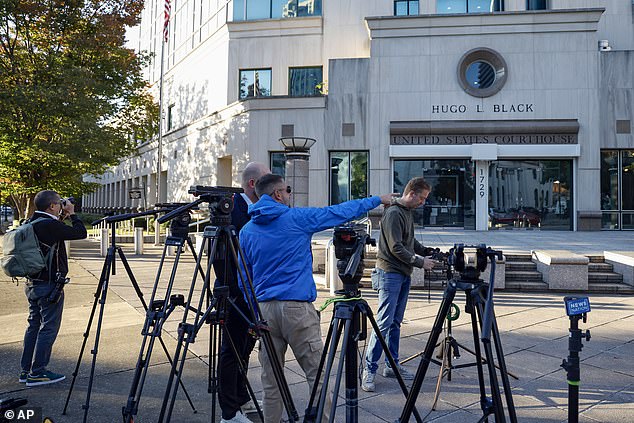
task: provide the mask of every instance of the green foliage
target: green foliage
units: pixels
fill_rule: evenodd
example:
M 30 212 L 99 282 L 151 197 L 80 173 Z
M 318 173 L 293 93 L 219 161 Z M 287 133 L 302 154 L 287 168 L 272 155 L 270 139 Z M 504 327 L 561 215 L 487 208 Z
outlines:
M 117 164 L 119 159 L 133 151 L 137 139 L 146 139 L 157 132 L 158 108 L 149 94 L 141 71 L 148 59 L 147 55 L 139 55 L 124 46 L 126 28 L 138 24 L 144 1 L 138 0 L 0 0 L 0 198 L 10 197 L 21 214 L 25 211 L 23 201 L 42 189 L 53 189 L 64 195 L 78 195 L 95 187 L 82 181 L 83 174 L 100 175 L 107 166 Z

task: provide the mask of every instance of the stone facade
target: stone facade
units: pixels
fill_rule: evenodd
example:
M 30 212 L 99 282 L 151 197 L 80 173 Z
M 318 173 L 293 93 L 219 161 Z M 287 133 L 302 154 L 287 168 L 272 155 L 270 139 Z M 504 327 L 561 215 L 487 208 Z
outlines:
M 109 208 L 134 208 L 160 201 L 191 201 L 186 189 L 191 185 L 238 185 L 243 166 L 252 159 L 269 163 L 271 153 L 283 151 L 278 139 L 291 129 L 292 135 L 315 138 L 308 166 L 308 205 L 323 206 L 331 201 L 332 178 L 330 156 L 333 151 L 367 151 L 367 194 L 378 194 L 395 189 L 395 160 L 461 159 L 470 163 L 464 182 L 475 195 L 459 199 L 465 210 L 464 227 L 486 231 L 491 225 L 491 200 L 498 195 L 489 166 L 499 160 L 568 160 L 572 165 L 572 180 L 566 203 L 550 211 L 570 215 L 570 229 L 600 229 L 600 150 L 606 148 L 634 149 L 634 135 L 616 130 L 616 121 L 634 121 L 633 93 L 634 39 L 631 1 L 592 1 L 552 0 L 548 11 L 525 11 L 526 1 L 506 0 L 504 12 L 455 15 L 436 14 L 436 2 L 419 2 L 420 16 L 393 16 L 393 1 L 323 0 L 321 16 L 232 22 L 232 1 L 216 10 L 207 10 L 192 30 L 175 25 L 190 20 L 188 1 L 181 2 L 166 47 L 164 86 L 164 127 L 161 192 L 156 194 L 156 139 L 140 144 L 138 155 L 128 158 L 96 180 L 104 186 L 83 199 L 85 208 L 99 212 Z M 483 48 L 497 53 L 505 64 L 505 84 L 491 97 L 480 98 L 467 93 L 460 84 L 459 66 L 466 53 Z M 154 90 L 158 90 L 160 72 L 160 11 L 148 8 L 141 22 L 139 48 L 157 53 L 146 75 Z M 289 68 L 322 65 L 327 96 L 289 97 Z M 240 69 L 271 69 L 271 96 L 238 100 Z M 435 135 L 436 124 L 443 123 L 444 133 L 453 143 L 398 145 L 393 139 L 404 123 L 411 135 Z M 574 142 L 546 142 L 560 133 L 530 132 L 530 126 L 547 132 L 548 122 L 575 122 Z M 528 186 L 529 194 L 506 193 L 508 198 L 531 197 L 535 190 L 535 206 L 554 194 L 546 186 Z M 128 199 L 129 188 L 143 188 L 143 199 Z M 607 40 L 612 50 L 599 52 L 598 40 Z M 482 177 L 479 191 L 469 177 Z M 521 135 L 514 131 L 513 121 L 524 128 Z M 501 134 L 493 141 L 482 141 L 490 134 Z M 452 207 L 451 202 L 438 207 L 440 211 Z M 500 132 L 505 123 L 509 125 L 508 132 Z

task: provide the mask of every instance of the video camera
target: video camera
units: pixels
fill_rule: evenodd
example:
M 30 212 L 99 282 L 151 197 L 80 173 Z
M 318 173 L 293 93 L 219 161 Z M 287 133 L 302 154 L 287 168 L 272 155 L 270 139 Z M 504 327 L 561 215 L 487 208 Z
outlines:
M 451 279 L 453 270 L 457 271 L 460 275 L 460 279 L 471 281 L 478 281 L 481 273 L 486 271 L 488 259 L 495 259 L 502 260 L 502 251 L 492 249 L 484 244 L 474 245 L 454 244 L 454 247 L 450 249 L 447 255 L 448 271 L 448 279 Z M 465 253 L 465 249 L 473 251 Z
M 195 185 L 197 186 L 191 186 L 188 192 L 209 204 L 210 222 L 215 226 L 227 225 L 231 224 L 231 213 L 234 207 L 234 195 L 245 192 L 242 188 L 219 186 L 218 187 Z
M 359 295 L 359 282 L 363 275 L 364 267 L 363 259 L 364 255 L 365 245 L 376 245 L 376 241 L 367 234 L 365 225 L 357 223 L 347 223 L 347 224 L 334 227 L 333 240 L 337 262 L 337 268 L 339 276 L 343 283 L 343 294 L 348 297 L 354 297 Z

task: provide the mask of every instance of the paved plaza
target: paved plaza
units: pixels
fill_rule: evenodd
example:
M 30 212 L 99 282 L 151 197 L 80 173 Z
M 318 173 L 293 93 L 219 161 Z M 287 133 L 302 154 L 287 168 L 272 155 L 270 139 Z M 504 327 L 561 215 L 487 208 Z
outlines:
M 17 382 L 23 333 L 26 325 L 27 305 L 22 286 L 17 286 L 5 277 L 0 276 L 0 398 L 23 397 L 56 422 L 77 422 L 82 420 L 96 328 L 96 315 L 66 416 L 62 412 L 94 300 L 94 294 L 104 260 L 99 254 L 99 242 L 85 240 L 72 243 L 71 284 L 66 290 L 64 319 L 50 366 L 51 370 L 66 374 L 68 380 L 54 385 L 28 388 Z M 499 291 L 495 295 L 495 308 L 508 370 L 519 379 L 510 379 L 519 422 L 567 422 L 567 378 L 560 364 L 567 355 L 569 321 L 565 313 L 562 293 L 515 293 Z M 592 310 L 582 328 L 591 330 L 592 339 L 585 343 L 581 355 L 580 422 L 634 422 L 634 299 L 630 296 L 590 295 Z M 145 314 L 141 303 L 121 264 L 117 260 L 117 274 L 111 278 L 103 319 L 88 418 L 91 422 L 118 422 L 127 399 L 142 338 L 140 334 Z M 455 242 L 487 244 L 505 251 L 525 251 L 542 246 L 557 247 L 581 253 L 595 253 L 605 249 L 632 250 L 628 233 L 528 232 L 497 231 L 485 234 L 466 231 L 426 231 L 424 237 L 426 245 L 448 248 Z M 481 415 L 475 367 L 454 370 L 451 381 L 443 380 L 439 401 L 435 411 L 430 410 L 439 367 L 432 363 L 418 398 L 417 409 L 427 422 L 477 422 Z M 172 422 L 219 422 L 211 416 L 211 396 L 208 392 L 209 330 L 205 326 L 190 346 L 182 380 L 198 413 L 194 413 L 180 389 L 174 410 Z M 401 360 L 423 350 L 442 298 L 442 291 L 413 291 L 402 328 Z M 376 393 L 366 393 L 359 389 L 359 420 L 366 422 L 393 422 L 401 413 L 405 400 L 394 379 L 387 379 L 379 375 L 376 380 Z M 136 422 L 156 422 L 162 401 L 170 366 L 158 344 L 154 348 Z M 143 256 L 132 255 L 132 245 L 124 245 L 124 251 L 147 302 L 150 296 L 157 272 L 161 249 L 149 246 Z M 286 374 L 296 406 L 301 416 L 310 396 L 301 370 L 289 350 Z M 473 346 L 470 323 L 464 310 L 464 295 L 459 293 L 455 302 L 463 312 L 453 326 L 453 336 L 468 348 Z M 187 252 L 176 268 L 174 293 L 186 293 L 190 286 L 194 267 L 191 255 Z M 175 351 L 179 310 L 168 320 L 162 337 L 171 355 Z M 251 358 L 249 378 L 257 396 L 261 397 L 260 369 L 255 352 Z M 174 259 L 169 257 L 164 264 L 159 285 L 159 298 L 164 292 Z M 326 335 L 332 312 L 332 306 L 322 312 L 322 335 Z M 362 291 L 372 309 L 376 309 L 377 297 L 373 290 Z M 317 308 L 330 296 L 327 289 L 318 289 Z M 472 362 L 472 356 L 463 349 L 457 364 Z M 404 365 L 413 373 L 420 360 L 418 356 Z M 340 405 L 335 421 L 345 421 L 345 409 Z M 359 342 L 360 355 L 366 342 Z M 339 404 L 343 403 L 343 387 Z

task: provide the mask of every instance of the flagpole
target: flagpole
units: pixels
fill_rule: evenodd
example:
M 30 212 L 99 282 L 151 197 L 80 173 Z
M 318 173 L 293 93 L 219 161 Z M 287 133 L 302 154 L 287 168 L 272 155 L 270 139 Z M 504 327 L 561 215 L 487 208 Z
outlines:
M 158 203 L 162 202 L 161 195 L 162 186 L 161 182 L 162 164 L 162 152 L 163 130 L 163 99 L 164 65 L 164 61 L 165 45 L 168 40 L 168 36 L 170 12 L 170 0 L 165 0 L 164 19 L 163 35 L 161 45 L 161 60 L 159 87 L 159 116 L 158 135 L 157 158 L 156 196 L 156 202 Z M 160 225 L 155 219 L 155 245 L 160 245 Z

